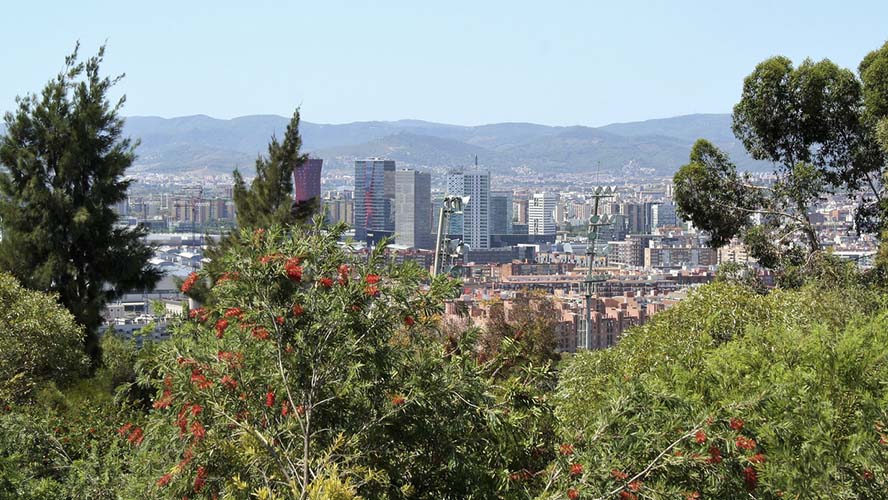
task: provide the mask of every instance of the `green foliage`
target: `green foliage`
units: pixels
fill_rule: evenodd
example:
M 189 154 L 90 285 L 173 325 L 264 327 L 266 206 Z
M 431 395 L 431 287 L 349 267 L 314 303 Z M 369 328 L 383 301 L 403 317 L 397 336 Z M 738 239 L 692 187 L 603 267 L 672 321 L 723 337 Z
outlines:
M 576 451 L 551 467 L 555 497 L 570 488 L 606 497 L 625 492 L 622 498 L 665 497 L 736 498 L 784 496 L 788 498 L 873 498 L 888 485 L 888 446 L 884 433 L 888 395 L 888 319 L 878 293 L 846 283 L 832 288 L 810 285 L 796 291 L 777 291 L 764 296 L 737 284 L 717 283 L 702 288 L 643 327 L 631 330 L 614 349 L 578 354 L 563 371 L 556 397 L 557 413 L 565 439 Z M 567 472 L 568 463 L 581 463 L 583 472 L 573 477 Z
M 57 303 L 54 296 L 24 289 L 12 276 L 0 273 L 0 306 L 3 312 L 0 316 L 0 403 L 27 400 L 35 387 L 46 381 L 62 383 L 76 378 L 84 373 L 88 365 L 87 360 L 83 353 L 84 331 L 74 320 L 71 314 Z
M 146 231 L 114 227 L 117 217 L 110 207 L 125 199 L 130 180 L 124 179 L 125 171 L 133 163 L 136 144 L 121 136 L 124 121 L 118 114 L 124 102 L 123 97 L 113 106 L 107 96 L 119 79 L 100 76 L 100 67 L 105 47 L 85 62 L 78 62 L 77 50 L 66 59 L 65 69 L 45 86 L 40 95 L 30 95 L 18 99 L 16 112 L 5 114 L 6 134 L 0 140 L 0 163 L 5 169 L 0 175 L 0 225 L 4 234 L 0 245 L 0 267 L 15 275 L 27 288 L 57 293 L 61 301 L 87 330 L 86 349 L 94 362 L 99 358 L 97 333 L 104 305 L 128 290 L 152 288 L 161 274 L 147 263 L 153 251 L 141 241 Z

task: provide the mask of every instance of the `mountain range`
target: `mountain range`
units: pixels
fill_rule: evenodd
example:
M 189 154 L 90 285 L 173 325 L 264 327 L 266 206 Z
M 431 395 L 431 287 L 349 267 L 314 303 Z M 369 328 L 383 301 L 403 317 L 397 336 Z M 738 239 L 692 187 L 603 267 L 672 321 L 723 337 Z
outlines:
M 676 117 L 594 127 L 576 126 L 550 126 L 527 123 L 501 123 L 477 126 L 461 126 L 414 120 L 358 122 L 343 124 L 320 124 L 303 121 L 300 125 L 304 151 L 324 159 L 326 172 L 349 172 L 356 157 L 381 157 L 396 160 L 399 166 L 424 169 L 439 169 L 472 164 L 476 155 L 482 165 L 501 175 L 517 172 L 545 174 L 594 172 L 600 162 L 602 171 L 671 176 L 677 168 L 687 162 L 690 148 L 698 138 L 707 138 L 727 152 L 742 170 L 760 170 L 768 165 L 749 158 L 730 130 L 730 114 L 695 114 Z M 137 161 L 129 173 L 169 173 L 203 175 L 227 174 L 237 167 L 247 176 L 252 175 L 256 156 L 264 152 L 271 135 L 282 136 L 289 118 L 275 115 L 257 115 L 226 119 L 196 115 L 172 118 L 133 116 L 126 118 L 125 134 L 141 140 Z

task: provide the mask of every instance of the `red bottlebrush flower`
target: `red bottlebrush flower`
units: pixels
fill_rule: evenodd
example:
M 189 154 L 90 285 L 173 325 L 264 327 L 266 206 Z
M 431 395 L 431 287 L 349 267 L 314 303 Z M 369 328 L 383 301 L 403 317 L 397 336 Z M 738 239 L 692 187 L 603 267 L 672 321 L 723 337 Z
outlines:
M 208 379 L 204 376 L 199 368 L 195 368 L 192 372 L 191 378 L 191 382 L 196 385 L 200 389 L 206 389 L 212 387 L 213 382 Z
M 182 408 L 178 414 L 176 420 L 176 424 L 179 429 L 180 437 L 184 436 L 187 431 L 188 421 L 187 415 L 190 405 L 186 403 Z
M 737 418 L 731 418 L 730 421 L 730 428 L 735 431 L 741 431 L 744 425 L 744 420 Z
M 374 274 L 368 274 L 365 278 L 366 283 L 367 283 L 371 285 L 378 283 L 380 281 L 380 277 L 378 275 Z
M 360 312 L 361 310 L 361 309 L 360 305 L 356 304 L 354 304 L 351 306 L 351 310 L 354 312 Z
M 766 459 L 765 455 L 761 453 L 757 453 L 747 458 L 750 462 L 756 464 L 763 463 L 767 460 Z
M 215 283 L 215 286 L 219 286 L 228 281 L 236 281 L 239 277 L 239 272 L 224 272 L 217 280 Z
M 574 453 L 574 449 L 572 445 L 570 444 L 561 444 L 560 447 L 560 454 L 566 456 L 571 455 Z
M 323 277 L 318 280 L 319 285 L 325 288 L 331 288 L 333 284 L 333 280 L 327 277 Z
M 621 500 L 637 500 L 637 496 L 629 491 L 625 491 L 625 490 L 620 492 L 619 496 Z
M 873 480 L 874 476 L 873 472 L 869 470 L 864 470 L 862 474 L 863 479 L 867 481 L 869 481 Z
M 292 306 L 291 311 L 293 315 L 293 316 L 297 317 L 301 316 L 304 312 L 304 310 L 303 306 L 297 303 Z
M 883 446 L 888 446 L 888 436 L 881 434 L 880 437 L 879 444 Z
M 303 416 L 305 413 L 305 409 L 303 405 L 301 404 L 299 405 L 297 405 L 295 409 L 296 413 L 300 416 Z
M 754 490 L 757 486 L 757 473 L 754 467 L 745 467 L 743 470 L 744 480 L 747 490 L 750 491 Z
M 117 433 L 121 436 L 122 436 L 128 433 L 133 426 L 133 424 L 131 423 L 126 423 L 126 424 L 120 427 L 117 431 Z
M 237 384 L 236 380 L 231 377 L 227 375 L 224 375 L 221 380 L 221 383 L 226 387 L 231 390 L 235 390 L 236 389 L 238 384 Z
M 200 307 L 199 308 L 193 309 L 189 311 L 189 318 L 192 319 L 198 319 L 202 318 L 205 313 L 205 309 Z
M 289 408 L 288 404 L 285 400 L 282 404 L 281 409 L 281 415 L 285 417 L 289 414 Z
M 695 438 L 695 442 L 699 444 L 705 443 L 707 439 L 707 436 L 705 431 L 701 429 L 696 432 L 694 436 Z
M 751 450 L 756 447 L 756 440 L 742 436 L 736 436 L 735 443 L 737 447 L 742 449 Z
M 129 434 L 128 441 L 135 446 L 139 446 L 142 442 L 144 438 L 142 428 L 137 427 Z
M 409 327 L 413 326 L 415 323 L 415 321 L 413 317 L 408 315 L 407 317 L 406 315 L 403 321 L 406 326 Z
M 268 391 L 266 394 L 265 401 L 266 407 L 270 408 L 274 406 L 275 398 L 275 393 L 272 391 Z
M 723 459 L 721 451 L 718 447 L 712 446 L 709 450 L 710 457 L 707 459 L 707 463 L 714 464 L 721 463 Z
M 303 268 L 299 264 L 301 259 L 293 257 L 287 260 L 285 264 L 285 271 L 288 278 L 292 281 L 297 282 L 301 281 L 303 272 Z
M 216 333 L 216 337 L 221 339 L 223 336 L 225 331 L 229 324 L 226 319 L 220 319 L 216 322 L 215 327 Z
M 582 474 L 583 470 L 583 468 L 582 464 L 578 463 L 573 463 L 570 467 L 570 475 L 572 476 L 576 476 Z
M 244 313 L 242 309 L 238 307 L 227 308 L 224 314 L 224 317 L 227 318 L 235 317 L 240 319 Z
M 394 406 L 400 406 L 404 404 L 406 400 L 404 396 L 399 394 L 398 394 L 391 397 L 391 404 Z
M 194 485 L 194 492 L 199 493 L 206 484 L 206 469 L 202 466 L 197 467 L 197 474 L 195 478 Z
M 580 495 L 578 491 L 579 490 L 573 489 L 575 488 L 571 488 L 567 490 L 567 495 L 570 500 L 576 500 L 578 499 Z
M 277 316 L 276 318 L 276 322 L 280 325 L 283 325 L 285 322 L 286 321 L 284 317 L 282 316 Z
M 195 272 L 191 272 L 183 282 L 180 288 L 181 292 L 187 294 L 199 279 L 199 275 Z
M 644 484 L 640 481 L 633 481 L 628 484 L 628 487 L 631 491 L 636 492 L 640 491 L 643 485 Z
M 611 474 L 614 479 L 618 481 L 622 481 L 628 478 L 628 474 L 621 471 L 617 469 L 612 469 Z
M 701 497 L 699 492 L 697 491 L 693 491 L 688 493 L 685 495 L 686 500 L 699 500 Z
M 346 264 L 341 264 L 338 268 L 338 274 L 342 277 L 347 277 L 350 273 L 350 267 Z
M 379 290 L 376 286 L 372 285 L 367 285 L 364 290 L 365 294 L 369 296 L 376 297 L 380 294 Z
M 156 486 L 160 488 L 164 487 L 168 485 L 172 479 L 172 478 L 171 474 L 167 473 L 160 477 L 156 482 Z
M 294 351 L 294 349 L 292 345 L 288 344 L 285 349 L 285 352 L 289 354 L 293 353 Z
M 263 327 L 254 327 L 252 330 L 252 336 L 259 340 L 264 340 L 269 338 L 269 333 L 267 329 Z
M 194 417 L 195 416 L 199 415 L 202 411 L 203 410 L 202 406 L 198 404 L 195 404 L 191 406 L 191 413 Z
M 196 441 L 199 441 L 205 438 L 206 434 L 206 430 L 200 421 L 195 420 L 191 425 L 190 430 Z
M 172 402 L 173 396 L 171 390 L 165 389 L 161 398 L 155 401 L 153 405 L 153 409 L 164 409 L 170 406 Z

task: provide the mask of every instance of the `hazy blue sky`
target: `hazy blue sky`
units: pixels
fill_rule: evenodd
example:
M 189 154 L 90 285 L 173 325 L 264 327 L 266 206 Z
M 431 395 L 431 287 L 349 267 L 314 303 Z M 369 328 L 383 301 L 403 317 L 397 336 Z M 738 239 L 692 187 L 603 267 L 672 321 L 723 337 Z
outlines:
M 0 43 L 4 47 L 0 75 L 0 110 L 12 109 L 14 96 L 38 90 L 58 69 L 78 38 L 85 54 L 91 54 L 107 38 L 106 71 L 128 74 L 119 87 L 129 96 L 124 114 L 170 116 L 202 114 L 225 118 L 249 114 L 288 114 L 299 104 L 307 121 L 333 123 L 411 118 L 462 124 L 478 124 L 505 121 L 593 125 L 702 112 L 729 112 L 739 94 L 742 79 L 761 59 L 780 53 L 800 62 L 804 57 L 827 58 L 854 69 L 862 57 L 888 40 L 888 1 L 789 1 L 521 1 L 348 1 L 322 0 L 307 2 L 222 1 L 4 1 L 1 7 Z

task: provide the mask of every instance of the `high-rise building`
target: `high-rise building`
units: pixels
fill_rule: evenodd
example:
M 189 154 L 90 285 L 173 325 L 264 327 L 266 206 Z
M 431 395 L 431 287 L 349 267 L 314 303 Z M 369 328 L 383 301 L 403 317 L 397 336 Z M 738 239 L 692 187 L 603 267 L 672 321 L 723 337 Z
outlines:
M 415 248 L 429 248 L 433 246 L 430 242 L 432 217 L 431 212 L 431 174 L 409 170 L 396 171 L 395 180 L 395 243 Z
M 391 211 L 392 206 L 391 199 L 386 197 L 387 190 L 394 194 L 393 184 L 394 180 L 393 175 L 389 174 L 391 186 L 386 186 L 386 172 L 394 172 L 396 163 L 392 160 L 384 160 L 376 158 L 355 160 L 355 195 L 354 206 L 355 240 L 366 241 L 368 237 L 368 232 L 379 233 L 393 230 Z
M 490 233 L 499 235 L 512 233 L 513 206 L 512 191 L 492 191 L 490 194 Z
M 445 194 L 449 195 L 464 196 L 465 182 L 464 175 L 462 170 L 452 170 L 447 173 L 446 177 Z M 448 234 L 453 235 L 463 235 L 463 214 L 452 214 L 449 219 L 449 228 L 445 228 Z
M 320 201 L 321 191 L 321 174 L 323 159 L 308 158 L 303 165 L 295 169 L 293 173 L 294 179 L 294 200 L 297 202 L 304 202 L 313 199 Z
M 528 216 L 528 233 L 538 235 L 552 235 L 556 234 L 556 227 L 554 217 L 554 213 L 557 201 L 557 197 L 554 193 L 545 192 L 541 193 L 534 193 L 529 201 Z
M 674 202 L 663 202 L 653 206 L 651 210 L 651 230 L 661 227 L 669 227 L 677 225 L 677 217 Z
M 631 202 L 626 202 L 621 205 L 621 212 L 626 218 L 626 232 L 629 234 L 642 234 L 647 233 L 646 227 L 645 208 L 644 204 Z
M 463 196 L 470 196 L 470 201 L 463 211 L 463 240 L 472 250 L 490 249 L 490 174 L 482 171 L 475 171 L 463 174 L 464 183 Z

